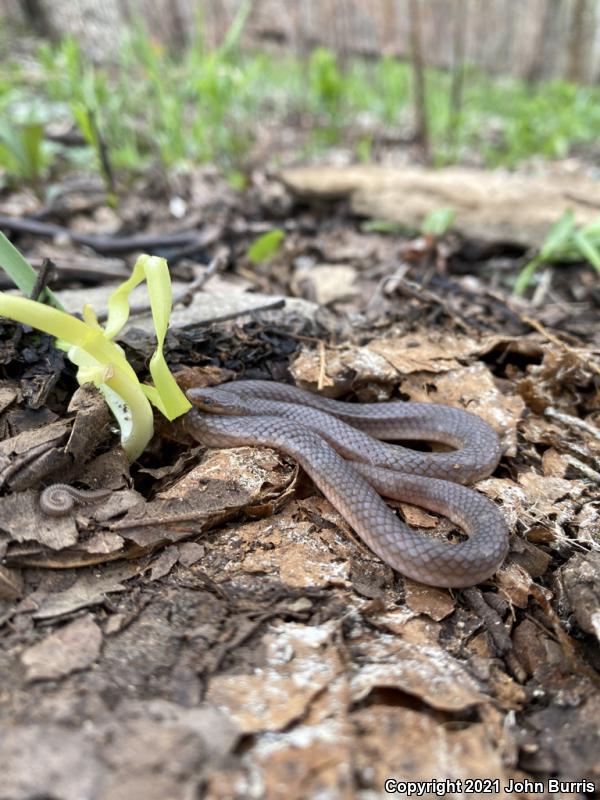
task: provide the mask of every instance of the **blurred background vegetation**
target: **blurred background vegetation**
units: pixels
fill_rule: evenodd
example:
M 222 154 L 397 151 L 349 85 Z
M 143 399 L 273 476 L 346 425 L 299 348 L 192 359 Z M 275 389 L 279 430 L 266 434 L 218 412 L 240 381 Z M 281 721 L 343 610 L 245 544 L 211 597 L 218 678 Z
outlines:
M 435 166 L 456 163 L 512 168 L 534 160 L 578 156 L 594 163 L 600 131 L 600 43 L 597 39 L 598 0 L 548 0 L 525 4 L 507 0 L 439 2 L 435 0 L 386 0 L 321 2 L 276 0 L 136 2 L 53 2 L 0 0 L 0 182 L 26 182 L 37 189 L 67 168 L 94 168 L 112 188 L 116 179 L 126 183 L 153 166 L 169 174 L 189 170 L 194 163 L 214 163 L 224 171 L 233 187 L 243 187 L 246 173 L 256 164 L 273 166 L 343 153 L 347 161 L 374 162 L 391 153 Z

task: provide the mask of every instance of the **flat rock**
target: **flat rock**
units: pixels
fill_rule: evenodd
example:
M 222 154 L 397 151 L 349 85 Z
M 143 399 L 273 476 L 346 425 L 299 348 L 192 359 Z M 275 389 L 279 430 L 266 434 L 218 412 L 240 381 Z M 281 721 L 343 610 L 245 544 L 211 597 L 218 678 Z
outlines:
M 201 291 L 196 293 L 190 305 L 176 304 L 170 318 L 170 330 L 190 328 L 203 324 L 231 319 L 251 313 L 266 311 L 275 311 L 292 312 L 311 319 L 319 306 L 301 299 L 253 293 L 220 287 L 214 291 Z M 91 288 L 61 291 L 56 293 L 67 310 L 73 313 L 81 313 L 84 304 L 91 304 L 97 314 L 106 309 L 109 296 L 119 284 L 115 283 Z M 150 311 L 131 316 L 128 325 L 153 333 L 154 329 Z M 130 306 L 141 305 L 147 302 L 147 296 L 144 286 L 139 286 L 130 294 Z M 173 293 L 175 297 L 186 289 L 186 283 L 173 282 Z

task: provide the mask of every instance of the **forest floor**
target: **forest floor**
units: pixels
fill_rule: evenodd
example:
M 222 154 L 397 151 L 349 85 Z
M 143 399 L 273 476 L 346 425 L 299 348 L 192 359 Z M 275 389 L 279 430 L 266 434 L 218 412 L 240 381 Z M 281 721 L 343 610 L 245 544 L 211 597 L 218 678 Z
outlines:
M 476 487 L 499 505 L 511 529 L 511 552 L 496 576 L 474 590 L 428 588 L 398 574 L 368 550 L 292 461 L 268 448 L 206 449 L 186 439 L 182 424 L 157 419 L 154 441 L 136 464 L 128 465 L 100 396 L 75 382 L 73 369 L 47 337 L 2 321 L 0 396 L 2 495 L 0 503 L 0 796 L 4 800 L 47 797 L 63 800 L 144 800 L 385 797 L 385 780 L 434 781 L 420 795 L 582 798 L 600 783 L 600 402 L 600 291 L 592 267 L 578 263 L 542 269 L 528 301 L 511 295 L 510 285 L 542 231 L 569 205 L 584 221 L 596 215 L 598 190 L 584 178 L 546 175 L 544 187 L 526 177 L 509 187 L 501 210 L 497 175 L 420 172 L 407 187 L 406 174 L 345 168 L 253 175 L 247 190 L 238 194 L 213 170 L 200 170 L 170 187 L 145 185 L 112 209 L 97 184 L 68 181 L 43 210 L 27 192 L 5 192 L 0 199 L 0 226 L 35 266 L 52 259 L 52 286 L 73 312 L 90 301 L 99 312 L 111 287 L 128 276 L 133 255 L 144 249 L 169 258 L 177 304 L 167 343 L 168 360 L 182 387 L 212 385 L 240 376 L 285 381 L 338 398 L 377 401 L 395 398 L 451 404 L 480 415 L 499 432 L 504 450 L 500 466 Z M 57 480 L 113 490 L 109 498 L 59 518 L 42 515 L 37 500 L 42 487 Z M 380 218 L 411 223 L 448 203 L 459 207 L 459 232 L 439 235 L 384 230 Z M 147 311 L 140 310 L 120 341 L 142 376 L 153 348 Z M 397 502 L 398 513 L 410 524 L 441 536 L 453 535 L 451 523 L 419 508 Z M 284 233 L 268 257 L 249 259 L 251 243 L 276 228 Z M 164 241 L 130 242 L 122 237 L 151 235 Z M 555 794 L 550 779 L 576 783 Z M 510 782 L 542 781 L 543 785 L 514 789 Z

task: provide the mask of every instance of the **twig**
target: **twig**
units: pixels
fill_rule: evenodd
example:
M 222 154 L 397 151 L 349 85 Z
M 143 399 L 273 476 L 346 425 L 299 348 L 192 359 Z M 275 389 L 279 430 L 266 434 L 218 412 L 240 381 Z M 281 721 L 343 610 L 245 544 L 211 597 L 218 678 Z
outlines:
M 466 588 L 462 590 L 462 595 L 469 605 L 481 619 L 486 630 L 494 642 L 499 651 L 504 654 L 508 652 L 512 649 L 512 641 L 503 621 L 496 610 L 489 605 L 479 590 L 475 588 Z
M 95 112 L 90 108 L 86 109 L 89 121 L 98 146 L 98 156 L 102 173 L 104 177 L 107 188 L 113 196 L 115 193 L 115 180 L 114 173 L 110 159 L 109 150 L 98 124 Z
M 49 282 L 53 279 L 55 271 L 55 266 L 53 261 L 48 258 L 44 258 L 38 271 L 35 283 L 30 295 L 30 299 L 37 301 L 47 287 Z
M 533 328 L 543 335 L 546 339 L 572 355 L 580 361 L 594 372 L 600 375 L 600 367 L 595 361 L 590 358 L 591 354 L 587 351 L 585 356 L 563 341 L 550 331 L 539 321 L 524 314 L 518 314 L 521 321 Z
M 402 277 L 395 285 L 400 291 L 405 293 L 409 296 L 421 301 L 432 302 L 440 306 L 453 321 L 466 333 L 470 335 L 474 332 L 474 327 L 467 322 L 459 313 L 451 309 L 443 298 L 434 292 Z
M 594 438 L 600 440 L 600 429 L 594 425 L 566 413 L 562 412 L 551 406 L 549 406 L 544 410 L 544 414 L 549 417 L 557 420 L 570 427 L 588 434 Z
M 319 341 L 318 347 L 319 353 L 319 373 L 318 378 L 317 389 L 320 393 L 323 389 L 325 384 L 326 368 L 326 351 L 325 346 L 323 341 Z
M 89 247 L 101 254 L 122 254 L 137 251 L 146 251 L 169 247 L 189 247 L 193 246 L 197 249 L 206 245 L 214 242 L 214 231 L 210 229 L 205 232 L 199 233 L 194 231 L 171 234 L 156 234 L 125 236 L 121 237 L 117 236 L 84 234 L 53 223 L 47 223 L 27 218 L 18 218 L 0 214 L 0 227 L 16 232 L 22 232 L 38 236 L 55 237 L 65 236 L 76 244 Z

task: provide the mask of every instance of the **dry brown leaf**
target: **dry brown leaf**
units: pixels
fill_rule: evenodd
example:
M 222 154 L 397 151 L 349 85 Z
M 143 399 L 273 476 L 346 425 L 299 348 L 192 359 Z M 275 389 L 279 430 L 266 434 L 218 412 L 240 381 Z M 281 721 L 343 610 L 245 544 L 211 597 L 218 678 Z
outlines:
M 577 530 L 577 537 L 578 541 L 589 545 L 597 551 L 600 547 L 600 509 L 596 500 L 592 500 L 586 503 L 583 503 L 573 522 Z
M 52 787 L 52 796 L 66 800 L 78 800 L 97 797 L 96 790 L 102 778 L 104 768 L 95 749 L 91 731 L 62 724 L 21 724 L 13 723 L 9 735 L 0 736 L 0 768 L 2 772 L 2 791 L 5 797 L 17 800 L 48 797 L 48 788 Z
M 454 611 L 456 603 L 454 598 L 448 590 L 441 589 L 418 583 L 405 577 L 404 582 L 406 601 L 407 606 L 416 613 L 421 614 L 425 614 L 435 621 L 440 621 L 446 617 Z
M 20 571 L 8 568 L 0 565 L 0 599 L 12 601 L 23 595 L 24 583 L 22 575 Z
M 353 657 L 358 666 L 351 682 L 351 695 L 354 702 L 362 701 L 374 688 L 393 688 L 415 696 L 433 708 L 449 711 L 463 710 L 488 700 L 474 679 L 467 671 L 463 664 L 443 649 L 431 644 L 410 644 L 393 636 L 382 634 L 375 639 L 356 644 L 353 648 Z
M 78 540 L 78 532 L 74 517 L 70 515 L 59 517 L 50 517 L 43 514 L 39 508 L 39 493 L 31 490 L 0 497 L 0 528 L 10 535 L 14 542 L 35 541 L 52 550 L 60 550 L 73 546 Z
M 568 537 L 564 528 L 587 522 L 583 514 L 582 497 L 587 490 L 586 482 L 579 480 L 569 480 L 558 477 L 540 475 L 530 470 L 521 472 L 516 483 L 508 479 L 490 478 L 478 483 L 478 488 L 491 498 L 501 502 L 503 513 L 510 527 L 515 528 L 519 524 L 524 526 L 527 538 L 534 542 L 566 542 Z M 594 521 L 596 514 L 593 508 L 588 509 L 588 520 L 589 532 L 594 536 Z
M 185 542 L 178 545 L 179 553 L 179 561 L 183 566 L 188 567 L 196 563 L 205 557 L 206 551 L 204 546 L 195 542 Z
M 351 726 L 346 722 L 337 719 L 326 721 L 320 724 L 298 725 L 288 732 L 272 734 L 259 740 L 253 752 L 253 767 L 262 777 L 265 795 L 270 800 L 290 800 L 294 797 L 304 798 L 330 797 L 339 800 L 352 800 L 356 797 L 353 769 L 354 745 Z
M 160 552 L 157 558 L 152 562 L 151 569 L 150 580 L 154 581 L 164 577 L 169 574 L 174 565 L 179 561 L 179 549 L 174 545 L 170 545 Z
M 233 538 L 230 531 L 219 532 L 220 545 L 225 547 L 226 562 L 225 569 L 229 575 L 234 574 L 262 573 L 278 577 L 286 586 L 301 587 L 333 585 L 349 585 L 352 556 L 356 554 L 356 546 L 344 531 L 345 525 L 339 514 L 320 498 L 309 498 L 300 505 L 294 502 L 290 503 L 278 514 L 262 520 L 236 525 Z M 311 507 L 319 515 L 327 513 L 329 518 L 337 521 L 338 526 L 304 518 Z
M 542 454 L 542 469 L 544 476 L 549 477 L 565 478 L 567 471 L 569 468 L 569 460 L 565 455 L 560 453 L 555 448 L 550 448 Z
M 542 670 L 547 670 L 560 668 L 564 670 L 566 666 L 564 656 L 558 643 L 538 625 L 531 620 L 526 618 L 514 629 L 513 638 L 515 654 L 519 662 L 529 676 L 534 676 Z
M 412 527 L 421 527 L 427 529 L 432 529 L 437 527 L 440 522 L 439 518 L 434 516 L 420 507 L 401 502 L 396 502 L 399 507 L 406 522 Z
M 260 731 L 276 731 L 286 727 L 304 715 L 314 697 L 325 689 L 342 671 L 340 660 L 332 641 L 333 627 L 329 624 L 318 626 L 307 626 L 288 623 L 275 626 L 263 639 L 265 650 L 265 664 L 250 675 L 233 674 L 216 676 L 209 683 L 207 699 L 230 716 L 243 733 L 256 733 Z
M 403 380 L 400 385 L 401 391 L 407 394 L 413 402 L 436 402 L 462 408 L 481 417 L 493 427 L 501 437 L 507 454 L 513 457 L 516 453 L 516 437 L 517 425 L 524 408 L 524 403 L 518 395 L 504 395 L 499 391 L 489 370 L 484 364 L 479 363 L 466 367 L 451 370 L 435 375 L 424 373 L 416 373 Z
M 600 641 L 600 552 L 590 552 L 592 553 L 578 554 L 574 555 L 560 570 L 560 576 L 564 590 L 573 614 L 582 630 L 593 635 Z
M 500 590 L 507 598 L 511 603 L 519 608 L 526 608 L 533 590 L 533 582 L 531 577 L 525 569 L 514 563 L 505 563 L 496 574 L 495 580 Z
M 370 350 L 381 356 L 402 375 L 406 375 L 416 372 L 426 372 L 437 373 L 459 368 L 459 359 L 467 357 L 477 352 L 477 344 L 475 340 L 468 337 L 447 335 L 439 338 L 434 334 L 427 332 L 416 332 L 404 336 L 371 341 L 368 346 Z
M 124 541 L 122 537 L 115 533 L 105 531 L 97 533 L 81 544 L 85 552 L 92 554 L 106 554 L 116 553 L 122 549 L 124 545 Z
M 453 792 L 449 786 L 443 787 L 442 781 L 470 778 L 498 779 L 502 785 L 507 780 L 500 757 L 494 742 L 488 739 L 484 725 L 476 723 L 455 728 L 433 718 L 428 714 L 406 708 L 380 705 L 375 705 L 353 712 L 351 719 L 358 732 L 357 743 L 356 768 L 363 781 L 378 787 L 383 787 L 387 779 L 402 781 L 438 781 L 443 795 L 463 796 L 463 791 Z M 494 797 L 507 797 L 504 792 L 494 793 Z M 433 786 L 427 796 L 434 797 L 436 792 Z
M 571 520 L 574 512 L 574 502 L 579 500 L 587 488 L 584 482 L 576 480 L 567 480 L 559 477 L 543 476 L 531 471 L 520 472 L 518 482 L 526 491 L 526 499 L 535 509 L 534 513 L 540 517 L 548 517 L 556 514 L 557 522 L 561 524 Z
M 319 392 L 328 397 L 339 397 L 358 387 L 370 386 L 375 396 L 371 399 L 388 399 L 391 391 L 398 378 L 398 373 L 384 358 L 367 347 L 357 347 L 348 345 L 341 349 L 333 349 L 324 348 L 321 352 L 312 348 L 303 348 L 290 367 L 290 371 L 296 384 L 302 388 Z
M 220 450 L 210 449 L 201 463 L 149 503 L 137 504 L 129 510 L 124 518 L 110 525 L 110 529 L 144 549 L 153 549 L 165 543 L 179 541 L 217 525 L 243 512 L 270 514 L 284 503 L 293 490 L 297 468 L 284 463 L 283 459 L 271 449 L 243 447 Z
M 86 615 L 71 622 L 62 628 L 50 634 L 40 642 L 21 653 L 21 660 L 26 670 L 26 677 L 28 681 L 56 679 L 88 667 L 96 660 L 100 653 L 102 642 L 102 631 L 90 615 Z
M 34 601 L 35 609 L 31 615 L 36 619 L 50 619 L 72 613 L 80 609 L 100 604 L 106 600 L 109 593 L 117 593 L 125 591 L 125 587 L 122 582 L 137 574 L 138 568 L 132 562 L 113 566 L 103 567 L 101 573 L 97 569 L 77 571 L 75 582 L 68 588 L 58 592 L 51 592 L 40 590 L 29 595 L 30 599 Z

